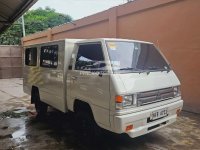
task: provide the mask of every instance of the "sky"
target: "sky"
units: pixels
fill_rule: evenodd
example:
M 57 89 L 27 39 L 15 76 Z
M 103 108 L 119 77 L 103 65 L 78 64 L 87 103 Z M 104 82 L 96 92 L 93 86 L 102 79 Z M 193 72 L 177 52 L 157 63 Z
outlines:
M 46 6 L 50 6 L 48 7 L 53 8 L 58 12 L 70 15 L 74 20 L 75 20 L 91 15 L 101 11 L 106 10 L 114 6 L 116 6 L 122 4 L 128 0 L 38 0 L 38 2 L 30 9 L 36 9 L 40 7 L 45 8 Z

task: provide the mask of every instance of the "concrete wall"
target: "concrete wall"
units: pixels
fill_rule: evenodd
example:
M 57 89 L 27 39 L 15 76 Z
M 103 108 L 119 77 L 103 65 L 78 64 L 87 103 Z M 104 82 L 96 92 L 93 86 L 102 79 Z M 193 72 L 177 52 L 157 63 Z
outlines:
M 1 46 L 0 44 L 0 79 L 17 78 L 21 78 L 22 76 L 22 51 L 20 46 Z
M 170 61 L 182 84 L 182 94 L 185 101 L 184 108 L 190 111 L 200 113 L 200 87 L 199 89 L 200 81 L 200 68 L 199 70 L 200 62 L 200 15 L 199 11 L 200 5 L 200 0 L 136 0 L 136 1 L 117 7 L 112 8 L 106 11 L 81 19 L 65 25 L 56 27 L 52 29 L 22 38 L 23 44 L 26 45 L 59 39 L 66 38 L 88 38 L 111 37 L 126 38 L 150 41 L 155 43 L 164 53 L 168 60 Z

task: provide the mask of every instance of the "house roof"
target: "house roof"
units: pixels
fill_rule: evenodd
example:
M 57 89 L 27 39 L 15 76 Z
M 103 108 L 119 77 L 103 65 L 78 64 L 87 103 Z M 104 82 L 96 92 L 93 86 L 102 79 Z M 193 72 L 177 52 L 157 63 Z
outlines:
M 37 0 L 0 0 L 0 34 L 4 31 L 10 26 L 11 26 L 14 21 L 15 21 L 25 13 L 31 6 L 37 2 Z

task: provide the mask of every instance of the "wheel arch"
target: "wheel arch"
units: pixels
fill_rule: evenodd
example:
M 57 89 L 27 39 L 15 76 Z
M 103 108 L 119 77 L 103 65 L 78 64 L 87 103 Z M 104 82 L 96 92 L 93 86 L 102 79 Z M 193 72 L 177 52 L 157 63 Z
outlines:
M 84 111 L 92 114 L 93 116 L 93 112 L 91 107 L 89 103 L 78 99 L 75 99 L 74 102 L 73 106 L 73 110 L 75 113 L 79 111 Z

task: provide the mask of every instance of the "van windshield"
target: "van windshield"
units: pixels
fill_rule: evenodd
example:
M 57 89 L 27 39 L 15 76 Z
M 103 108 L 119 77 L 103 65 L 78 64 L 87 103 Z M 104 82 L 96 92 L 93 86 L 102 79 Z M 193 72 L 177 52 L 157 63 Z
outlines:
M 110 59 L 112 67 L 114 73 L 141 72 L 146 72 L 161 71 L 170 70 L 170 68 L 167 62 L 153 44 L 149 44 L 136 42 L 130 42 L 112 41 L 108 41 L 106 42 Z

